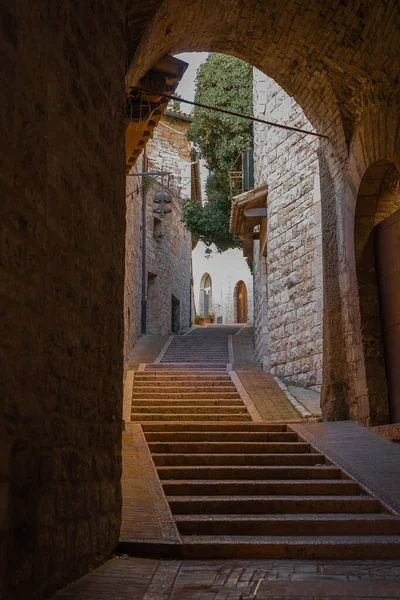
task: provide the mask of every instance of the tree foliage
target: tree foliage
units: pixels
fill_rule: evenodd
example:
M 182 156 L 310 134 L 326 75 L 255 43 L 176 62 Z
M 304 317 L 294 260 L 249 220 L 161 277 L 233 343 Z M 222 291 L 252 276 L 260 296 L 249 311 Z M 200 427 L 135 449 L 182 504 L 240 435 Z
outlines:
M 183 209 L 183 219 L 187 228 L 195 238 L 209 245 L 213 242 L 220 251 L 238 245 L 229 232 L 230 204 L 230 194 L 229 173 L 241 152 L 252 147 L 252 129 L 248 120 L 197 107 L 194 111 L 194 122 L 189 126 L 188 137 L 194 143 L 198 156 L 205 159 L 210 175 L 206 183 L 207 200 L 203 205 L 198 201 L 186 200 Z M 219 54 L 210 54 L 206 61 L 201 65 L 197 73 L 195 101 L 201 103 L 241 113 L 252 114 L 252 67 L 240 60 L 230 56 Z
M 213 174 L 213 195 L 222 195 L 225 199 L 230 196 L 229 177 L 229 171 L 233 166 L 241 151 L 252 148 L 252 136 L 251 123 L 247 120 L 205 109 L 196 106 L 194 113 L 194 122 L 189 126 L 188 137 L 193 142 L 200 157 L 205 159 L 208 168 Z M 210 54 L 206 61 L 201 65 L 197 73 L 195 101 L 204 104 L 230 110 L 239 113 L 252 114 L 252 66 L 234 57 L 220 54 Z
M 229 231 L 229 225 L 230 203 L 229 199 L 219 197 L 214 200 L 203 204 L 199 201 L 185 200 L 183 207 L 183 220 L 187 228 L 192 234 L 194 238 L 205 243 L 208 246 L 214 243 L 218 250 L 222 252 L 227 249 L 237 247 L 238 243 L 234 240 Z

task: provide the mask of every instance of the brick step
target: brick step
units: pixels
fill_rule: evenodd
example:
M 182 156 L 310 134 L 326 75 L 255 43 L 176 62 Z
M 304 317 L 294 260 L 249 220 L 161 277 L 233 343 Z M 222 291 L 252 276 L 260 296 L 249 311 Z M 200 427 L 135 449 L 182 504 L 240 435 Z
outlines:
M 232 453 L 251 454 L 270 454 L 304 453 L 309 452 L 310 448 L 309 444 L 301 442 L 150 442 L 149 445 L 151 452 L 160 452 L 164 453 L 168 452 L 181 454 L 182 453 L 198 453 L 202 454 L 207 453 L 213 454 L 217 453 L 228 454 Z
M 203 442 L 208 441 L 253 441 L 276 442 L 293 442 L 297 441 L 297 434 L 288 432 L 254 432 L 250 431 L 244 432 L 217 431 L 213 432 L 203 432 L 183 431 L 177 432 L 172 431 L 170 432 L 145 432 L 145 437 L 148 442 L 159 441 L 171 441 L 175 442 L 190 441 L 192 442 L 199 441 Z
M 145 421 L 160 421 L 164 420 L 169 421 L 197 421 L 195 420 L 203 421 L 208 419 L 212 421 L 224 420 L 229 421 L 250 421 L 252 417 L 248 414 L 223 413 L 219 414 L 211 413 L 213 414 L 199 413 L 198 414 L 192 413 L 185 414 L 171 413 L 166 414 L 160 413 L 149 414 L 141 413 L 132 413 L 131 416 L 132 421 L 138 422 Z
M 217 375 L 203 375 L 202 372 L 193 375 L 191 371 L 186 372 L 166 373 L 165 374 L 161 371 L 153 372 L 147 372 L 145 371 L 143 376 L 138 374 L 135 374 L 134 382 L 140 385 L 145 384 L 175 386 L 177 385 L 177 383 L 186 385 L 187 382 L 191 385 L 198 386 L 205 383 L 210 386 L 223 386 L 228 385 L 232 382 L 229 376 L 225 371 Z
M 377 513 L 382 512 L 382 508 L 378 500 L 367 496 L 292 496 L 277 495 L 251 496 L 202 496 L 181 495 L 177 496 L 166 496 L 173 514 L 265 514 L 293 514 L 350 513 Z
M 289 453 L 285 454 L 252 454 L 248 455 L 240 453 L 237 454 L 233 453 L 227 454 L 221 453 L 217 454 L 185 453 L 161 453 L 152 455 L 153 462 L 158 466 L 163 465 L 177 466 L 226 466 L 230 465 L 251 466 L 309 466 L 324 465 L 325 461 L 324 455 L 311 453 L 304 454 L 300 453 L 293 454 Z
M 174 518 L 180 533 L 184 535 L 196 535 L 219 536 L 231 535 L 260 536 L 307 536 L 311 531 L 313 536 L 330 535 L 400 535 L 400 520 L 397 516 L 381 513 L 361 514 L 346 513 L 348 514 L 296 514 L 274 515 L 265 514 L 255 515 L 175 515 Z
M 173 358 L 168 358 L 162 359 L 160 364 L 168 364 L 168 368 L 172 364 L 176 364 L 180 366 L 183 364 L 190 365 L 196 365 L 196 369 L 199 362 L 202 362 L 202 357 L 194 357 L 192 358 L 185 356 L 180 359 L 178 358 L 171 359 Z M 229 361 L 228 357 L 219 358 L 219 362 L 222 362 L 221 367 L 226 369 L 226 365 Z
M 194 351 L 186 350 L 181 351 L 169 352 L 163 356 L 162 360 L 168 362 L 166 359 L 177 358 L 188 359 L 184 362 L 190 362 L 189 358 L 190 359 L 196 359 L 200 358 L 204 360 L 204 362 L 211 362 L 215 359 L 220 359 L 221 361 L 230 355 L 226 352 L 214 351 L 214 352 L 206 350 L 203 351 L 199 350 L 192 350 Z
M 180 364 L 168 363 L 166 364 L 158 363 L 156 364 L 151 364 L 149 369 L 147 365 L 145 368 L 145 372 L 162 371 L 163 369 L 171 371 L 175 370 L 180 371 L 184 370 L 195 371 L 201 371 L 208 372 L 212 370 L 213 373 L 222 371 L 226 371 L 226 363 L 217 364 L 215 363 L 197 363 L 196 365 L 190 364 L 178 363 Z
M 226 390 L 236 389 L 235 386 L 229 377 L 222 380 L 220 379 L 213 381 L 208 380 L 202 377 L 198 379 L 188 380 L 179 380 L 179 383 L 175 380 L 160 380 L 148 379 L 146 380 L 140 379 L 135 376 L 134 383 L 136 389 L 154 389 L 154 392 L 160 388 L 173 391 L 188 390 L 205 390 L 213 391 L 226 388 Z
M 247 481 L 239 480 L 181 480 L 161 481 L 165 494 L 171 496 L 233 496 L 237 497 L 254 496 L 322 496 L 354 496 L 361 495 L 361 490 L 359 485 L 353 481 L 337 479 L 338 480 L 296 480 L 292 481 L 284 480 L 272 480 L 268 481 L 262 480 Z
M 212 411 L 213 414 L 217 415 L 221 413 L 240 414 L 247 414 L 247 410 L 243 404 L 235 405 L 236 404 L 208 405 L 198 405 L 193 402 L 188 402 L 184 405 L 178 404 L 178 405 L 170 403 L 162 404 L 149 404 L 146 406 L 138 406 L 134 403 L 133 409 L 135 413 L 152 413 L 156 412 L 162 414 L 171 414 L 178 413 L 183 414 L 187 413 L 194 414 L 201 414 L 205 413 L 208 414 Z
M 235 391 L 201 392 L 194 391 L 190 392 L 175 392 L 163 391 L 151 392 L 140 390 L 133 389 L 133 399 L 137 398 L 168 399 L 174 400 L 175 399 L 195 399 L 193 398 L 202 399 L 240 399 L 239 393 Z
M 380 560 L 398 559 L 400 552 L 400 536 L 380 536 L 326 536 L 322 537 L 304 536 L 260 536 L 256 538 L 249 536 L 221 536 L 217 537 L 201 536 L 182 536 L 183 547 L 181 556 L 186 559 L 236 559 L 240 558 L 253 559 L 294 559 L 369 560 L 382 559 Z
M 169 399 L 161 400 L 163 399 L 141 398 L 135 398 L 133 402 L 133 408 L 142 406 L 161 407 L 166 407 L 170 406 L 174 407 L 183 406 L 198 406 L 202 407 L 211 406 L 239 406 L 244 407 L 243 403 L 241 399 L 190 399 L 179 399 L 173 400 Z
M 240 424 L 236 423 L 223 422 L 211 423 L 213 422 L 197 423 L 167 423 L 163 422 L 161 423 L 143 424 L 142 428 L 144 432 L 167 431 L 174 431 L 178 432 L 183 431 L 202 432 L 200 431 L 210 432 L 215 431 L 219 432 L 224 431 L 230 432 L 247 431 L 280 432 L 286 432 L 286 424 L 265 423 L 253 422 Z
M 232 466 L 219 465 L 215 466 L 157 466 L 158 476 L 163 480 L 184 480 L 188 479 L 199 480 L 231 480 L 234 478 L 237 480 L 284 480 L 288 479 L 293 480 L 321 480 L 325 479 L 329 480 L 340 479 L 341 476 L 339 468 L 332 466 L 250 466 Z
M 197 376 L 202 377 L 212 377 L 213 375 L 216 377 L 229 377 L 226 371 L 221 373 L 220 369 L 215 368 L 214 364 L 209 365 L 209 364 L 203 366 L 208 368 L 201 369 L 196 365 L 187 365 L 191 368 L 186 369 L 181 365 L 177 365 L 171 364 L 169 370 L 167 365 L 163 365 L 160 363 L 151 363 L 150 365 L 146 365 L 145 371 L 139 371 L 138 375 L 144 376 L 153 374 L 156 376 L 164 377 L 167 375 L 183 375 L 187 377 Z M 227 368 L 225 364 L 223 368 Z
M 227 346 L 221 347 L 216 347 L 212 348 L 208 347 L 201 348 L 196 346 L 197 347 L 173 348 L 169 348 L 162 358 L 175 355 L 180 356 L 204 356 L 206 362 L 211 362 L 211 357 L 218 356 L 225 356 L 229 355 Z

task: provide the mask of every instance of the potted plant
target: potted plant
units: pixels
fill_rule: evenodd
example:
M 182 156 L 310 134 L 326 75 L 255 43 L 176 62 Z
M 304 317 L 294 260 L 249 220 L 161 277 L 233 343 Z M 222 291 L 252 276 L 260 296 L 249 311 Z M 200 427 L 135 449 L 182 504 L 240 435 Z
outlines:
M 195 324 L 198 326 L 202 326 L 204 324 L 204 320 L 203 316 L 199 315 L 195 315 Z
M 209 316 L 204 318 L 204 323 L 210 324 L 214 322 L 215 318 L 215 315 L 211 313 L 210 314 Z

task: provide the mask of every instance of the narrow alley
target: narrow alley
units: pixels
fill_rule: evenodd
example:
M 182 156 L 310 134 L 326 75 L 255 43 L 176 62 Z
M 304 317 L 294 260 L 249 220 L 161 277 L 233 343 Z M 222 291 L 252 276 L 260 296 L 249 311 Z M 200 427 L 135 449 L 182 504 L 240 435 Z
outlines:
M 400 0 L 39 0 L 2 0 L 1 4 L 0 267 L 0 600 L 400 600 Z
M 249 328 L 221 326 L 192 329 L 184 336 L 170 336 L 157 356 L 158 346 L 154 343 L 154 362 L 139 364 L 133 375 L 130 397 L 130 418 L 126 422 L 123 438 L 123 508 L 121 533 L 117 556 L 96 571 L 58 593 L 53 598 L 96 600 L 104 598 L 123 600 L 205 599 L 210 600 L 257 598 L 380 598 L 399 597 L 400 553 L 400 496 L 396 485 L 376 480 L 369 473 L 369 460 L 362 456 L 365 443 L 388 462 L 388 469 L 392 469 L 400 454 L 400 449 L 354 424 L 323 424 L 317 419 L 304 420 L 272 378 L 249 362 L 235 372 L 235 345 L 241 358 L 251 359 Z M 264 398 L 244 386 L 245 375 L 269 378 L 270 393 Z M 349 451 L 358 465 L 351 473 L 346 469 Z M 267 404 L 272 418 L 264 420 L 260 414 Z M 335 438 L 332 444 L 330 425 L 335 427 Z M 290 417 L 282 421 L 282 410 Z

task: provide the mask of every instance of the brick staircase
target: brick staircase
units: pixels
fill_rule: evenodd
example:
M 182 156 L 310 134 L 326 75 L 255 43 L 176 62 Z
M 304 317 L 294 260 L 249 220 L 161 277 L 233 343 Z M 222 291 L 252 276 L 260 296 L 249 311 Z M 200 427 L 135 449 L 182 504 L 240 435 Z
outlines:
M 180 368 L 187 342 L 181 338 L 175 343 L 182 348 L 165 355 L 176 362 L 147 365 L 144 371 L 135 374 L 131 420 L 140 423 L 182 543 L 178 551 L 178 558 L 228 558 L 384 559 L 400 557 L 400 517 L 389 512 L 381 502 L 297 434 L 288 423 L 254 423 L 227 370 L 205 368 L 206 363 L 185 364 L 184 368 Z M 204 362 L 205 345 L 198 349 Z M 228 339 L 220 333 L 221 348 Z M 185 336 L 197 341 L 201 335 Z
M 155 369 L 156 370 L 146 370 L 157 365 L 149 365 L 145 371 L 136 374 L 133 396 L 132 420 L 141 422 L 150 421 L 185 421 L 189 422 L 198 421 L 251 421 L 250 416 L 227 372 L 205 370 L 201 371 L 175 371 Z
M 387 512 L 380 502 L 303 440 L 285 424 L 254 423 L 227 373 L 211 371 L 163 371 L 147 370 L 135 376 L 132 420 L 140 422 L 165 494 L 182 540 L 185 558 L 239 557 L 256 558 L 392 558 L 400 554 L 400 518 Z

